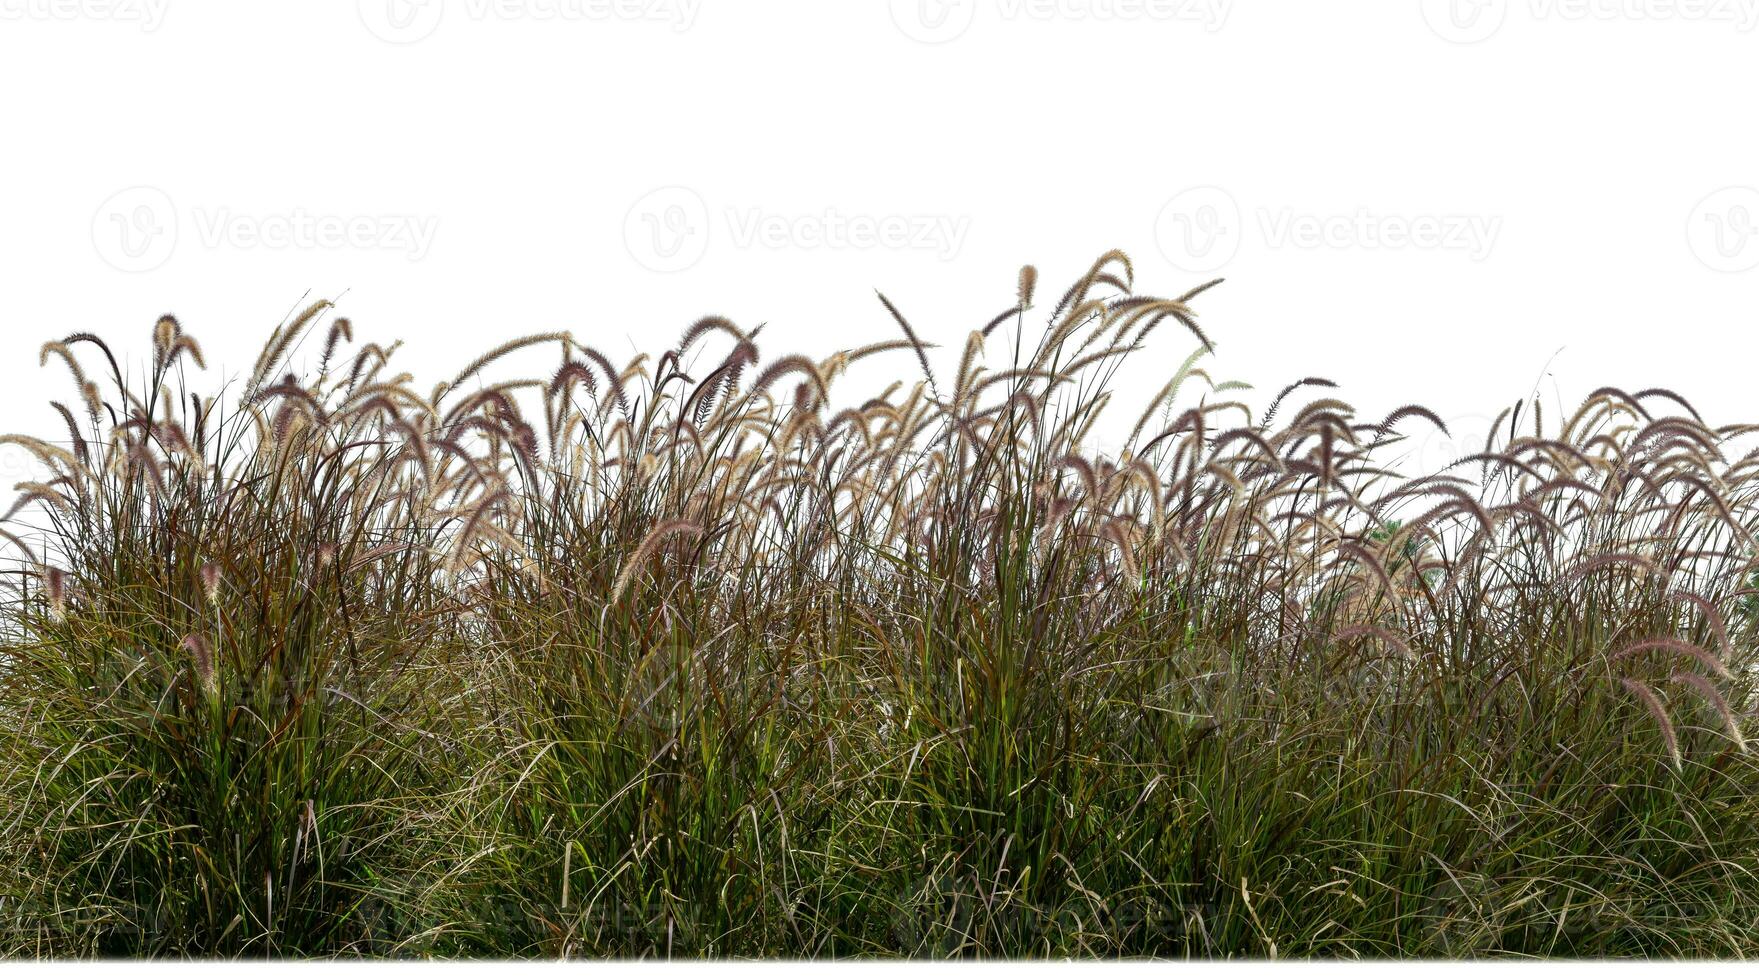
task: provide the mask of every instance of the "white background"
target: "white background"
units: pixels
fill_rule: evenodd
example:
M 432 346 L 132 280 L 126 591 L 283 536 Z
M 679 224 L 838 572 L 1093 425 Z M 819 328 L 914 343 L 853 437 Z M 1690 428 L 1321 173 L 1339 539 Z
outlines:
M 1465 429 L 1534 388 L 1571 406 L 1597 385 L 1678 387 L 1715 422 L 1752 421 L 1759 254 L 1759 0 L 1387 0 L 1366 5 L 1279 0 L 424 0 L 246 3 L 197 0 L 0 0 L 0 341 L 2 429 L 55 433 L 42 401 L 66 393 L 60 368 L 37 370 L 38 345 L 73 331 L 95 330 L 143 356 L 157 315 L 174 311 L 228 376 L 245 372 L 270 328 L 305 296 L 338 296 L 362 338 L 408 340 L 407 362 L 426 381 L 515 334 L 569 329 L 621 362 L 637 348 L 658 351 L 702 313 L 767 323 L 765 354 L 829 352 L 897 334 L 871 290 L 885 289 L 928 338 L 952 346 L 1010 302 L 1017 266 L 1038 263 L 1050 299 L 1109 247 L 1132 255 L 1142 290 L 1168 295 L 1225 274 L 1198 307 L 1220 350 L 1218 372 L 1272 390 L 1305 374 L 1333 377 L 1365 412 L 1421 400 Z M 1192 345 L 1166 327 L 1127 383 L 1151 392 Z

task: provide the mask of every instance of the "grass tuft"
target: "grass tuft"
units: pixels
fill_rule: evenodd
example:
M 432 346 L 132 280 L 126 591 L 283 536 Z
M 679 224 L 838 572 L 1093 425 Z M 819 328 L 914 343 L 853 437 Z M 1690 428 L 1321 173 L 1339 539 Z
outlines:
M 1038 272 L 1022 269 L 1011 307 L 969 334 L 955 369 L 936 378 L 927 344 L 882 294 L 888 337 L 822 357 L 760 354 L 758 334 L 714 316 L 621 368 L 565 332 L 501 343 L 425 393 L 321 301 L 273 331 L 242 390 L 204 388 L 202 347 L 169 315 L 156 322 L 144 371 L 89 333 L 44 345 L 75 385 L 56 437 L 4 436 L 41 467 L 4 523 L 17 557 L 0 616 L 0 949 L 13 955 L 476 956 L 1747 956 L 1759 954 L 1759 763 L 1749 749 L 1757 679 L 1754 426 L 1710 427 L 1678 393 L 1601 387 L 1572 411 L 1524 403 L 1502 413 L 1483 449 L 1434 471 L 1405 473 L 1413 446 L 1446 424 L 1422 404 L 1364 418 L 1322 377 L 1301 378 L 1259 408 L 1245 383 L 1215 380 L 1192 304 L 1211 282 L 1171 300 L 1135 293 L 1129 259 L 1114 251 L 1093 264 L 1030 329 Z M 1108 408 L 1160 325 L 1199 344 L 1140 404 Z M 891 362 L 900 375 L 876 393 L 852 391 L 854 373 Z M 305 336 L 324 337 L 318 364 L 297 363 Z

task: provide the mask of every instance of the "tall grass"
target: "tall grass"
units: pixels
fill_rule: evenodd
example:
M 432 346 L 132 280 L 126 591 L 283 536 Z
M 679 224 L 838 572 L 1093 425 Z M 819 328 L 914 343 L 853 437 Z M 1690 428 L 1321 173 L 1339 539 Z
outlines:
M 169 317 L 157 325 L 150 369 L 132 381 L 104 342 L 82 335 L 43 348 L 75 376 L 57 440 L 13 439 L 46 469 L 10 517 L 22 560 L 0 650 L 0 915 L 12 953 L 326 955 L 1748 955 L 1759 951 L 1759 768 L 1744 742 L 1754 720 L 1755 463 L 1748 426 L 1713 428 L 1677 393 L 1601 388 L 1569 414 L 1526 403 L 1503 413 L 1484 449 L 1435 472 L 1395 472 L 1440 418 L 1418 405 L 1366 419 L 1314 377 L 1262 397 L 1207 373 L 1195 299 L 1136 294 L 1128 259 L 1111 252 L 1053 301 L 1024 269 L 1012 304 L 955 350 L 930 353 L 900 309 L 880 297 L 897 334 L 825 357 L 760 355 L 758 333 L 710 316 L 664 351 L 620 367 L 567 333 L 515 338 L 426 390 L 319 304 L 279 327 L 243 385 L 207 398 L 189 375 L 201 351 Z M 1147 403 L 1113 407 L 1113 390 L 1154 339 L 1196 346 Z M 855 375 L 886 364 L 901 380 L 876 393 L 847 391 Z M 548 360 L 539 378 L 508 368 Z

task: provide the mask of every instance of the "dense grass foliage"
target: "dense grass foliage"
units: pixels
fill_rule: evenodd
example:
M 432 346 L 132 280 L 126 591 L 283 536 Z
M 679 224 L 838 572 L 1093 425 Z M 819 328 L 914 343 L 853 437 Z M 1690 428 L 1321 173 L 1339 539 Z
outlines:
M 320 302 L 280 326 L 236 387 L 203 387 L 201 349 L 170 316 L 158 322 L 146 371 L 87 333 L 42 348 L 74 381 L 54 438 L 7 437 L 39 463 L 4 531 L 18 556 L 0 624 L 0 950 L 15 955 L 785 955 L 1066 956 L 1755 955 L 1759 941 L 1759 765 L 1745 743 L 1755 711 L 1755 465 L 1748 426 L 1713 428 L 1672 391 L 1600 389 L 1571 413 L 1529 402 L 1504 412 L 1484 450 L 1432 472 L 1397 472 L 1442 420 L 1418 405 L 1367 420 L 1311 377 L 1261 399 L 1197 366 L 1210 351 L 1191 301 L 1135 294 L 1128 260 L 1114 252 L 1043 306 L 1025 269 L 1013 304 L 943 360 L 883 296 L 900 336 L 822 358 L 760 355 L 759 333 L 710 316 L 662 353 L 620 367 L 567 333 L 513 339 L 425 389 Z M 1111 406 L 1125 368 L 1158 371 L 1147 404 Z M 1162 332 L 1201 345 L 1182 365 L 1138 353 Z M 885 359 L 897 381 L 877 393 L 845 390 Z M 539 379 L 507 368 L 544 361 Z

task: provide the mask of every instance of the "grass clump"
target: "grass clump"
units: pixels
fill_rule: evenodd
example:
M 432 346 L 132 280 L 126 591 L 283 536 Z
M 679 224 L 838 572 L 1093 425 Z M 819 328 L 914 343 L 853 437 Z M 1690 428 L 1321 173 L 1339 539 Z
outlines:
M 1112 956 L 1749 955 L 1759 950 L 1759 768 L 1746 744 L 1755 702 L 1752 427 L 1711 427 L 1675 392 L 1602 389 L 1548 420 L 1536 401 L 1504 412 L 1483 450 L 1431 473 L 1398 474 L 1400 456 L 1443 420 L 1415 405 L 1369 420 L 1310 377 L 1260 404 L 1199 366 L 1211 346 L 1185 296 L 1138 295 L 1127 258 L 1112 252 L 1049 304 L 1025 269 L 1012 305 L 969 337 L 950 376 L 890 301 L 898 336 L 823 357 L 760 355 L 759 332 L 705 317 L 662 354 L 622 366 L 565 333 L 502 344 L 425 394 L 318 305 L 282 326 L 235 398 L 203 400 L 183 377 L 200 348 L 162 320 L 151 372 L 133 390 L 102 343 L 80 336 L 44 348 L 73 368 L 86 419 L 64 407 L 69 444 L 20 439 L 53 475 L 22 488 L 17 544 L 32 548 L 7 609 L 0 757 L 0 907 L 13 953 Z M 1107 415 L 1122 371 L 1164 330 L 1199 344 L 1147 403 Z M 843 390 L 881 357 L 917 375 L 865 398 Z M 91 343 L 111 370 L 108 388 L 90 383 L 77 353 Z M 548 357 L 540 376 L 493 380 L 506 364 Z M 305 373 L 287 367 L 303 339 L 325 337 Z
M 243 410 L 230 415 L 187 388 L 183 363 L 200 364 L 200 348 L 169 317 L 159 322 L 151 370 L 131 383 L 101 340 L 81 335 L 44 348 L 71 364 L 85 399 L 86 426 L 69 421 L 68 447 L 25 442 L 57 470 L 54 480 L 24 488 L 45 519 L 48 548 L 35 584 L 11 606 L 4 676 L 7 918 L 17 950 L 118 955 L 198 952 L 267 954 L 388 948 L 398 895 L 387 879 L 414 794 L 435 785 L 430 752 L 445 739 L 426 730 L 447 687 L 434 670 L 452 600 L 438 590 L 425 498 L 433 492 L 408 444 L 383 438 L 396 405 L 387 394 L 361 398 L 322 372 L 310 387 L 266 379 L 277 365 L 265 361 L 242 393 Z M 71 355 L 76 343 L 97 349 L 110 373 L 107 397 Z M 297 332 L 324 310 L 319 304 L 288 328 Z M 349 330 L 340 320 L 331 330 L 332 348 Z M 376 369 L 352 379 L 370 390 Z

